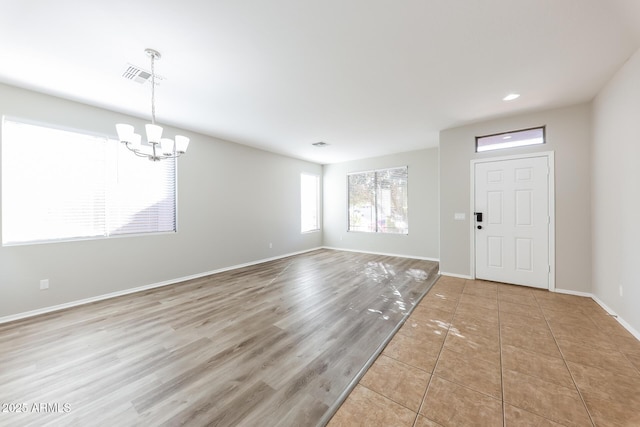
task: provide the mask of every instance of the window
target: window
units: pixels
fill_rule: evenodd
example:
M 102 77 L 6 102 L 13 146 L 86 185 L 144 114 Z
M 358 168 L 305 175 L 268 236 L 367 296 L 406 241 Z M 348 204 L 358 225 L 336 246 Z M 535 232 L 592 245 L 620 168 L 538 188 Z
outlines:
M 348 179 L 348 197 L 349 201 L 348 230 L 353 231 L 404 234 L 408 234 L 407 195 L 408 167 L 396 168 L 349 174 Z
M 319 204 L 319 176 L 315 175 L 301 174 L 301 232 L 305 233 L 306 232 L 318 231 L 320 229 L 319 220 Z
M 116 235 L 176 231 L 176 159 L 153 162 L 135 156 L 116 140 L 30 124 L 4 118 L 2 130 L 2 244 L 9 244 L 105 237 Z
M 518 147 L 545 143 L 545 126 L 535 128 L 527 129 L 484 136 L 476 137 L 476 152 L 481 152 L 500 149 Z

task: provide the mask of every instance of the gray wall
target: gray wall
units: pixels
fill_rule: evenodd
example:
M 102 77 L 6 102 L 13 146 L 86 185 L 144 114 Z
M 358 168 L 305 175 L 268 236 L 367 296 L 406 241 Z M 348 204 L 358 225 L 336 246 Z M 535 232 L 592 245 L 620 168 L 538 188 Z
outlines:
M 555 151 L 556 243 L 556 288 L 582 292 L 591 292 L 590 168 L 590 107 L 588 103 L 575 106 L 516 116 L 445 130 L 440 133 L 440 267 L 442 272 L 464 276 L 471 275 L 470 257 L 470 160 L 475 159 L 545 151 Z M 533 127 L 546 125 L 547 143 L 543 145 L 481 153 L 475 153 L 475 137 L 485 135 Z M 466 221 L 454 221 L 455 212 L 466 212 Z
M 612 309 L 637 331 L 640 331 L 640 271 L 638 267 L 640 256 L 640 170 L 638 163 L 640 155 L 640 49 L 629 60 L 600 92 L 593 103 L 593 122 L 592 165 L 593 175 L 592 198 L 593 220 L 593 294 Z M 624 292 L 620 296 L 621 285 Z
M 324 242 L 326 246 L 343 249 L 391 254 L 433 259 L 439 258 L 438 182 L 438 148 L 428 149 L 348 162 L 324 166 Z M 403 166 L 408 166 L 408 207 L 409 235 L 401 235 L 355 232 L 347 232 L 348 208 L 347 173 Z
M 323 174 L 321 166 L 197 134 L 166 127 L 169 134 L 182 133 L 192 138 L 188 153 L 179 160 L 178 179 L 178 233 L 158 235 L 6 247 L 0 247 L 0 317 L 29 311 L 211 271 L 218 269 L 322 246 L 322 233 L 300 234 L 300 172 Z M 82 129 L 115 137 L 114 123 L 126 121 L 141 129 L 145 121 L 77 103 L 0 84 L 0 114 L 14 116 L 75 129 Z M 50 279 L 50 290 L 39 291 L 39 279 Z

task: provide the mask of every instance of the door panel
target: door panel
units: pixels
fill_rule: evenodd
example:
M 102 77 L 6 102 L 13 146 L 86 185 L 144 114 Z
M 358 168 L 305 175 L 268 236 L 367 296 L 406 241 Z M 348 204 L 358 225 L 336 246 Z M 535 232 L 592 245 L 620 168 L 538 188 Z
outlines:
M 532 178 L 532 172 L 533 172 L 532 168 L 528 167 L 526 168 L 519 168 L 515 169 L 515 171 L 516 181 L 521 182 L 530 182 Z
M 502 191 L 488 191 L 487 194 L 487 222 L 491 224 L 499 225 L 503 223 L 503 195 Z
M 516 249 L 516 269 L 520 271 L 525 271 L 529 272 L 533 270 L 533 245 L 532 239 L 524 238 L 517 238 L 515 247 Z
M 502 182 L 503 178 L 502 177 L 502 171 L 498 170 L 489 170 L 491 171 L 487 171 L 487 182 L 492 183 L 497 183 Z
M 488 256 L 488 266 L 494 268 L 503 268 L 503 259 L 504 259 L 502 247 L 503 247 L 503 241 L 502 237 L 496 236 L 487 236 Z
M 483 222 L 476 221 L 475 235 L 476 249 L 476 278 L 543 288 L 549 288 L 549 169 L 547 157 L 532 157 L 519 159 L 481 162 L 475 164 L 475 211 L 483 213 Z
M 516 217 L 516 226 L 532 226 L 533 224 L 532 219 L 533 221 L 533 208 L 532 197 L 533 195 L 531 190 L 518 190 L 515 192 L 516 202 L 515 200 L 516 207 L 515 211 Z

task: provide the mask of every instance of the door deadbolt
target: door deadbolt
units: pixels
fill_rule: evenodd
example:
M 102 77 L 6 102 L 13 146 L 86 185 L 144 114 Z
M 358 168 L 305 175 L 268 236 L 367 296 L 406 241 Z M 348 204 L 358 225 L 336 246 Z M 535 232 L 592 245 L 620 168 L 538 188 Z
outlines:
M 483 220 L 483 213 L 481 212 L 474 212 L 474 214 L 476 218 L 476 222 L 482 222 Z

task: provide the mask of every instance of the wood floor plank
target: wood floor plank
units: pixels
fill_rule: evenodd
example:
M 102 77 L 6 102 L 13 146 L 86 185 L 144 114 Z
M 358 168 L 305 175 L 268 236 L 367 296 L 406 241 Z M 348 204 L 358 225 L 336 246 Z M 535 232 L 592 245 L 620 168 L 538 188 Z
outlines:
M 0 413 L 0 426 L 9 425 L 239 425 L 320 425 L 328 419 L 358 375 L 436 280 L 438 267 L 436 262 L 330 250 L 319 250 L 158 288 L 0 325 L 0 401 L 11 403 L 68 403 L 69 412 L 13 414 Z

